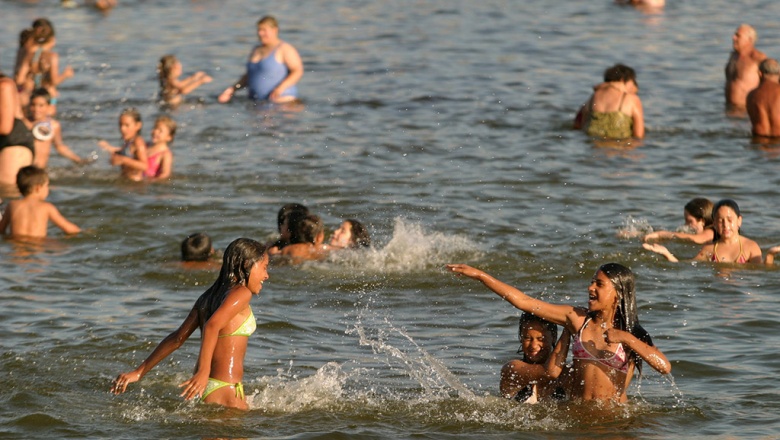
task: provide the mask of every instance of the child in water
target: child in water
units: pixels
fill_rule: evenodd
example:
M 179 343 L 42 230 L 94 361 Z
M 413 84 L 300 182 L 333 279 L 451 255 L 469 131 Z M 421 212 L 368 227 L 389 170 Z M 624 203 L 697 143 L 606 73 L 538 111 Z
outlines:
M 537 403 L 540 399 L 553 396 L 560 397 L 564 394 L 563 390 L 558 389 L 556 378 L 559 373 L 548 370 L 559 366 L 557 361 L 550 364 L 553 348 L 557 335 L 557 325 L 526 312 L 521 315 L 519 326 L 519 337 L 521 344 L 518 353 L 523 355 L 522 360 L 515 359 L 506 363 L 501 369 L 500 391 L 503 397 L 516 400 L 523 403 Z M 565 331 L 558 343 L 562 347 L 558 350 L 563 353 L 563 361 L 568 351 L 569 333 Z
M 709 199 L 703 198 L 694 198 L 687 203 L 684 207 L 684 218 L 686 227 L 693 232 L 674 232 L 662 230 L 653 232 L 645 235 L 643 239 L 645 242 L 653 240 L 664 239 L 679 239 L 691 241 L 697 244 L 704 244 L 712 241 L 714 237 L 714 231 L 712 223 L 712 212 L 713 204 Z
M 320 217 L 316 215 L 308 215 L 301 220 L 292 231 L 290 244 L 281 249 L 280 256 L 288 259 L 291 263 L 296 264 L 309 260 L 321 260 L 326 257 L 330 247 L 323 243 L 324 239 L 324 226 Z
M 711 243 L 705 244 L 693 260 L 700 261 L 709 261 L 721 263 L 762 263 L 763 261 L 761 249 L 755 241 L 740 235 L 740 228 L 742 224 L 742 217 L 737 203 L 730 199 L 723 199 L 716 204 L 713 209 L 714 238 Z M 680 261 L 665 247 L 659 244 L 652 244 L 644 243 L 643 248 L 662 255 L 672 262 Z
M 186 399 L 200 398 L 201 401 L 244 410 L 248 409 L 242 383 L 243 365 L 248 344 L 248 338 L 256 329 L 256 320 L 250 305 L 250 299 L 259 295 L 264 283 L 269 277 L 267 272 L 268 260 L 265 246 L 251 239 L 240 238 L 235 240 L 226 248 L 220 273 L 213 285 L 200 296 L 181 325 L 160 342 L 153 351 L 135 370 L 119 374 L 111 388 L 111 393 L 118 394 L 125 392 L 129 384 L 139 381 L 156 365 L 177 349 L 199 328 L 201 332 L 200 349 L 194 375 L 179 386 L 185 389 L 180 395 Z
M 141 181 L 148 167 L 148 160 L 146 144 L 140 134 L 143 125 L 140 113 L 134 108 L 127 108 L 120 114 L 119 121 L 119 129 L 124 143 L 122 147 L 113 146 L 103 139 L 98 144 L 101 148 L 111 154 L 110 163 L 114 166 L 120 166 L 122 171 L 122 176 L 134 181 Z
M 66 219 L 53 204 L 45 201 L 49 193 L 49 179 L 45 170 L 34 166 L 28 166 L 20 169 L 17 175 L 17 185 L 23 199 L 10 201 L 0 222 L 0 233 L 5 234 L 10 225 L 10 235 L 16 237 L 26 237 L 43 238 L 47 236 L 48 221 L 52 222 L 67 234 L 75 234 L 81 231 L 79 227 Z
M 588 308 L 552 304 L 536 299 L 478 269 L 462 264 L 448 264 L 447 268 L 453 272 L 480 281 L 488 288 L 522 311 L 531 313 L 556 324 L 561 325 L 572 335 L 572 349 L 573 361 L 567 394 L 572 399 L 608 401 L 622 403 L 627 401 L 627 391 L 636 368 L 641 371 L 642 360 L 662 374 L 669 374 L 672 366 L 662 352 L 653 345 L 652 339 L 639 323 L 637 311 L 634 276 L 630 269 L 617 263 L 608 263 L 599 267 L 592 279 L 588 289 Z M 555 357 L 559 372 L 562 359 Z
M 50 116 L 53 112 L 51 106 L 51 98 L 49 92 L 43 88 L 39 88 L 34 91 L 31 97 L 28 112 L 29 121 L 32 123 L 32 132 L 35 139 L 35 150 L 34 165 L 40 168 L 46 169 L 50 155 L 51 147 L 53 144 L 59 154 L 77 164 L 84 164 L 86 161 L 73 152 L 68 146 L 63 143 L 61 124 L 56 120 Z
M 59 55 L 53 50 L 56 43 L 56 39 L 52 23 L 43 17 L 34 21 L 30 32 L 24 34 L 28 40 L 21 43 L 17 61 L 16 81 L 20 91 L 20 96 L 23 106 L 27 105 L 34 90 L 42 87 L 48 90 L 51 97 L 51 116 L 56 112 L 57 99 L 59 95 L 57 88 L 65 80 L 74 76 L 74 70 L 68 65 L 60 74 L 59 65 Z
M 183 96 L 190 93 L 202 85 L 212 82 L 212 77 L 201 71 L 183 79 L 178 79 L 182 74 L 182 66 L 175 56 L 170 54 L 162 57 L 159 62 L 158 67 L 158 72 L 160 87 L 160 95 L 162 100 L 167 104 L 176 106 L 181 103 Z
M 157 118 L 152 133 L 152 146 L 147 149 L 147 162 L 148 166 L 144 173 L 144 177 L 148 180 L 153 181 L 158 181 L 167 179 L 171 176 L 173 163 L 173 155 L 169 145 L 174 139 L 177 127 L 175 121 L 169 117 L 164 115 Z

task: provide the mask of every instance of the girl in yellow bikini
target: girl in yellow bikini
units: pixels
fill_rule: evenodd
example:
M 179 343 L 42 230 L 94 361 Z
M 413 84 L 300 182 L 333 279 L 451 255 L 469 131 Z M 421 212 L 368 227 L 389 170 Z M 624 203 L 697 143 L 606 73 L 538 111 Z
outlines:
M 162 340 L 152 353 L 133 371 L 120 374 L 114 381 L 111 391 L 115 394 L 123 393 L 129 384 L 138 381 L 157 364 L 181 346 L 197 328 L 201 328 L 201 348 L 194 375 L 179 386 L 184 388 L 181 396 L 188 400 L 199 396 L 205 403 L 212 403 L 244 410 L 248 409 L 242 385 L 243 365 L 249 337 L 256 330 L 256 322 L 249 303 L 253 295 L 258 295 L 268 277 L 267 268 L 269 261 L 265 246 L 251 239 L 239 238 L 231 243 L 224 252 L 223 263 L 219 276 L 213 285 L 201 295 L 180 327 Z
M 735 201 L 730 199 L 723 199 L 713 206 L 713 216 L 714 238 L 712 242 L 704 245 L 694 259 L 700 261 L 709 261 L 721 263 L 735 263 L 739 264 L 750 263 L 763 263 L 762 252 L 757 242 L 740 235 L 740 228 L 742 224 L 742 218 L 739 207 Z M 659 244 L 644 243 L 644 248 L 662 255 L 670 261 L 675 262 L 679 261 L 666 247 Z

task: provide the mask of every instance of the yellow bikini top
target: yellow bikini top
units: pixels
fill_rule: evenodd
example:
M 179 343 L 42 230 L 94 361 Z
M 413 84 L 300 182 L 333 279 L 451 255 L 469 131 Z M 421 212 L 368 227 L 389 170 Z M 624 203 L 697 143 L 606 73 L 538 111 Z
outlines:
M 247 337 L 254 333 L 256 329 L 256 320 L 250 307 L 250 313 L 246 320 L 233 332 L 229 334 L 223 334 L 219 335 L 220 338 L 224 337 L 233 336 L 245 336 Z

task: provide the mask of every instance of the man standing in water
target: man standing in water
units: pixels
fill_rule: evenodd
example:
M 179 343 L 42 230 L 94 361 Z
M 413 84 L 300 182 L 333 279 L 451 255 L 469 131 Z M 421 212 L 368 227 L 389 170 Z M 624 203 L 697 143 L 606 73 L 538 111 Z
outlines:
M 749 93 L 747 97 L 747 111 L 751 120 L 753 137 L 780 137 L 780 65 L 776 59 L 766 59 L 759 64 L 760 85 Z
M 751 25 L 743 24 L 738 27 L 733 36 L 733 50 L 725 68 L 726 81 L 725 86 L 725 97 L 728 110 L 740 113 L 745 110 L 747 94 L 759 85 L 758 64 L 765 59 L 766 55 L 755 48 L 755 44 L 757 37 L 755 29 Z

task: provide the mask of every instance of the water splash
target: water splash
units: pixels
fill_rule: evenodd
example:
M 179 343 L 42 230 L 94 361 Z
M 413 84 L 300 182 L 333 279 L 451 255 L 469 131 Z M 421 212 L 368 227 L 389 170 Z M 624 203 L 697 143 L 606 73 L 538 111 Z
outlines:
M 618 228 L 617 235 L 620 238 L 628 239 L 632 238 L 641 237 L 654 231 L 648 220 L 642 218 L 636 219 L 629 215 L 624 218 L 621 228 Z

